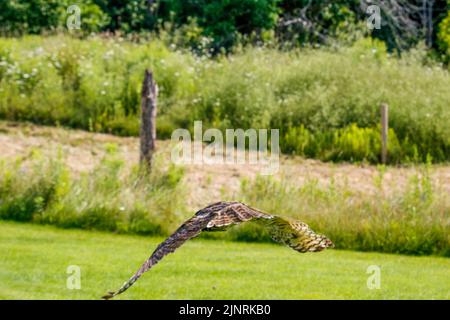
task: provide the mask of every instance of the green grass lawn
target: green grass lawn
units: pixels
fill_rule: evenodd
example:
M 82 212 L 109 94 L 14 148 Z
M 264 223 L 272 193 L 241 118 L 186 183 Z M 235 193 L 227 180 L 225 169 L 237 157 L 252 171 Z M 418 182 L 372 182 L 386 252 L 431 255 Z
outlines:
M 320 253 L 301 254 L 279 245 L 230 242 L 199 239 L 187 243 L 174 254 L 168 256 L 125 293 L 117 298 L 128 299 L 397 299 L 450 299 L 450 259 L 438 257 L 420 257 L 330 250 Z M 110 290 L 118 288 L 141 264 L 162 239 L 84 231 L 59 229 L 52 227 L 13 223 L 0 221 L 0 299 L 97 299 Z M 81 290 L 70 290 L 66 288 L 67 269 L 71 264 L 81 267 Z M 367 289 L 367 268 L 371 265 L 381 266 L 381 289 Z

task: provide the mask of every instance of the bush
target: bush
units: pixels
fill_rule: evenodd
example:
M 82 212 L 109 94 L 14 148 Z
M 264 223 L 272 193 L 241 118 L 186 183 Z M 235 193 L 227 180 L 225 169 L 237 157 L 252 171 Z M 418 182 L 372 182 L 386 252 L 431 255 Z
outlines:
M 13 0 L 11 1 L 2 1 L 0 4 L 0 33 L 7 35 L 40 34 L 54 31 L 58 29 L 66 29 L 67 18 L 74 13 L 67 13 L 67 8 L 72 5 L 77 5 L 81 11 L 81 32 L 87 34 L 100 31 L 107 25 L 109 18 L 93 0 L 79 0 L 75 1 L 63 0 L 33 0 L 21 1 Z
M 450 11 L 448 11 L 447 16 L 447 17 L 442 20 L 438 27 L 439 29 L 437 35 L 437 43 L 440 50 L 441 51 L 444 58 L 443 59 L 447 64 L 450 63 Z
M 200 28 L 201 35 L 213 39 L 209 47 L 219 53 L 221 49 L 229 49 L 236 44 L 241 35 L 251 35 L 253 32 L 259 34 L 260 38 L 265 30 L 272 30 L 276 26 L 279 10 L 277 6 L 279 0 L 233 0 L 223 1 L 174 0 L 161 2 L 159 6 L 159 13 L 163 20 L 167 21 L 171 20 L 175 26 L 180 27 L 191 24 L 194 19 Z
M 12 1 L 2 1 L 0 4 L 0 32 L 8 34 L 21 33 L 39 33 L 44 30 L 49 30 L 57 27 L 61 12 L 59 2 L 58 0 L 40 0 L 20 1 L 14 0 Z
M 137 32 L 145 30 L 150 30 L 155 26 L 156 18 L 152 13 L 149 4 L 150 1 L 146 0 L 131 0 L 125 1 L 93 0 L 94 3 L 99 6 L 104 14 L 109 18 L 107 23 L 104 27 L 108 30 L 114 31 L 119 29 L 123 32 Z
M 289 128 L 280 143 L 281 149 L 285 152 L 312 158 L 316 158 L 327 161 L 349 161 L 353 162 L 362 161 L 366 161 L 372 163 L 379 163 L 381 151 L 381 129 L 379 126 L 375 128 L 360 128 L 355 124 L 351 124 L 350 126 L 325 132 L 313 132 L 305 128 L 304 126 Z M 423 160 L 417 158 L 417 149 L 410 145 L 408 140 L 404 141 L 402 148 L 393 129 L 390 129 L 388 133 L 388 151 L 390 163 L 399 163 L 402 161 L 418 162 Z

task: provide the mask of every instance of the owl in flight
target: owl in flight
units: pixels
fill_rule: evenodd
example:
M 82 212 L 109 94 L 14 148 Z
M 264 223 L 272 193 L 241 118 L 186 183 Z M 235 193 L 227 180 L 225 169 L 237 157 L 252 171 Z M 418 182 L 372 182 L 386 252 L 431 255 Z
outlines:
M 188 240 L 197 236 L 203 231 L 222 231 L 231 226 L 252 220 L 261 224 L 267 228 L 273 240 L 284 244 L 299 252 L 317 252 L 330 247 L 334 247 L 333 243 L 325 236 L 317 234 L 306 224 L 302 222 L 265 213 L 239 202 L 217 202 L 206 207 L 200 210 L 191 218 L 182 224 L 173 234 L 160 244 L 134 275 L 118 290 L 114 292 L 110 292 L 102 298 L 105 299 L 110 299 L 117 295 L 122 293 L 134 284 L 142 275 L 156 264 L 168 254 L 173 252 Z

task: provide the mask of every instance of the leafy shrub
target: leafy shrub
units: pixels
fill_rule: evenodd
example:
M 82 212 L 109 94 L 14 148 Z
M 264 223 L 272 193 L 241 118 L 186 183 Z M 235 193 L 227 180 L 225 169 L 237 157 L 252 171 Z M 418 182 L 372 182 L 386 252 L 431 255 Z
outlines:
M 307 129 L 303 126 L 291 128 L 288 128 L 281 142 L 281 149 L 290 153 L 312 158 L 318 158 L 327 161 L 365 161 L 377 164 L 380 160 L 381 148 L 381 128 L 360 128 L 355 124 L 351 124 L 350 126 L 325 132 L 313 132 Z M 414 151 L 414 147 L 409 145 L 409 140 L 404 141 L 403 149 L 393 129 L 390 129 L 388 133 L 388 149 L 389 161 L 392 163 L 398 163 L 410 159 L 410 162 L 418 162 L 422 160 L 416 159 L 417 155 Z
M 8 35 L 39 34 L 63 28 L 66 29 L 66 21 L 71 13 L 67 13 L 67 8 L 72 5 L 78 5 L 81 11 L 81 28 L 82 32 L 87 33 L 100 31 L 107 25 L 109 18 L 93 0 L 79 0 L 75 1 L 63 0 L 33 0 L 21 1 L 13 0 L 11 1 L 2 1 L 0 4 L 0 33 Z
M 109 19 L 108 23 L 105 25 L 105 29 L 113 31 L 118 30 L 125 32 L 149 30 L 154 27 L 156 18 L 151 11 L 150 1 L 146 0 L 129 0 L 124 2 L 120 1 L 97 0 L 93 0 L 94 3 L 100 7 L 102 11 Z
M 20 1 L 14 0 L 12 1 L 2 1 L 0 4 L 0 19 L 1 31 L 4 33 L 26 32 L 33 33 L 39 33 L 43 30 L 47 29 L 48 30 L 56 27 L 58 23 L 60 12 L 60 7 L 57 0 L 40 0 Z
M 445 63 L 449 63 L 450 61 L 450 11 L 448 11 L 447 16 L 447 17 L 443 19 L 439 25 L 439 28 L 437 36 L 437 42 L 440 49 L 443 54 Z
M 176 26 L 180 26 L 192 24 L 194 18 L 200 29 L 202 36 L 212 38 L 211 49 L 218 51 L 223 48 L 229 49 L 235 44 L 240 35 L 249 35 L 253 33 L 257 33 L 261 34 L 265 30 L 272 30 L 276 25 L 279 10 L 277 6 L 279 0 L 230 0 L 226 1 L 183 0 L 162 1 L 159 6 L 159 13 L 166 22 L 170 18 Z

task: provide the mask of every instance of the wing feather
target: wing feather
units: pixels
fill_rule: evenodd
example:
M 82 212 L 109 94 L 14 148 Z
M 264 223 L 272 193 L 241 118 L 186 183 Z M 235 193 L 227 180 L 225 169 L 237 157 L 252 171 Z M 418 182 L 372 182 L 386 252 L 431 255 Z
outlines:
M 266 226 L 268 227 L 273 240 L 284 244 L 299 252 L 316 252 L 324 250 L 325 248 L 334 247 L 334 244 L 326 236 L 316 233 L 305 223 L 291 219 L 283 218 L 275 215 L 273 218 L 268 221 L 263 221 Z
M 221 228 L 222 231 L 227 227 L 234 225 L 254 219 L 271 219 L 273 216 L 267 214 L 253 208 L 251 208 L 246 205 L 242 203 L 237 202 L 233 202 L 219 211 L 217 213 L 211 221 L 207 225 L 207 229 Z

